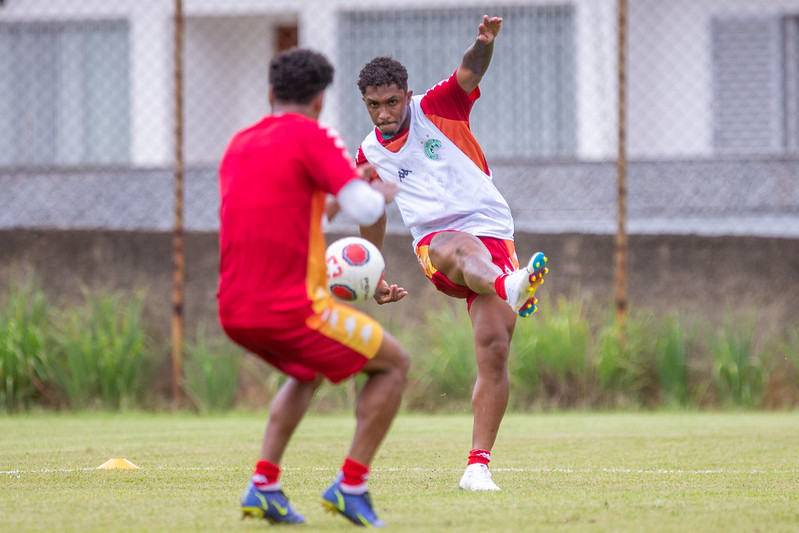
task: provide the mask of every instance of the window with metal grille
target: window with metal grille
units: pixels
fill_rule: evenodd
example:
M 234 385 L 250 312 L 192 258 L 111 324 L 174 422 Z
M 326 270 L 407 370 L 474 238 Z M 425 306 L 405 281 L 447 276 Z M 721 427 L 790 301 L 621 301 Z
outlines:
M 781 152 L 786 147 L 786 99 L 785 89 L 791 85 L 786 83 L 785 30 L 784 21 L 779 17 L 747 17 L 743 18 L 717 18 L 712 23 L 714 119 L 714 148 L 721 153 Z
M 130 158 L 130 121 L 128 24 L 124 21 L 83 21 L 75 22 L 0 23 L 0 166 L 68 166 L 126 164 Z
M 574 7 L 570 6 L 521 6 L 503 9 L 496 15 L 504 17 L 502 31 L 498 37 L 490 67 L 481 84 L 482 96 L 473 107 L 470 126 L 489 160 L 573 156 L 576 151 Z M 341 67 L 335 78 L 341 84 L 344 115 L 349 118 L 341 124 L 341 132 L 348 146 L 354 150 L 372 127 L 356 84 L 360 68 L 375 56 L 390 55 L 405 65 L 409 73 L 409 89 L 419 95 L 453 73 L 460 63 L 464 52 L 476 39 L 478 26 L 485 12 L 481 9 L 458 8 L 454 9 L 404 10 L 386 12 L 366 11 L 344 11 L 339 14 Z

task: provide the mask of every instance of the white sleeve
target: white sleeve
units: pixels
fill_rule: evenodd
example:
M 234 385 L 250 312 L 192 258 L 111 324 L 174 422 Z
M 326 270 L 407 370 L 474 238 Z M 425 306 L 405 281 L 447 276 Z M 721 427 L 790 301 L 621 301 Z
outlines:
M 350 181 L 340 190 L 336 196 L 337 201 L 343 212 L 356 221 L 359 225 L 368 226 L 374 224 L 383 215 L 385 208 L 385 199 L 383 195 L 374 189 L 364 181 L 360 179 L 354 179 Z

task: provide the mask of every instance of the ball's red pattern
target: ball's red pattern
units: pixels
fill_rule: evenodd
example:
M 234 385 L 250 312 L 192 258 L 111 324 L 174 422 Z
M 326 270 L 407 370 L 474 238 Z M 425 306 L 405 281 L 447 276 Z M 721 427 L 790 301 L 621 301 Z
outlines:
M 363 246 L 359 244 L 348 244 L 342 251 L 342 256 L 347 263 L 354 266 L 359 266 L 368 263 L 370 256 L 369 251 Z

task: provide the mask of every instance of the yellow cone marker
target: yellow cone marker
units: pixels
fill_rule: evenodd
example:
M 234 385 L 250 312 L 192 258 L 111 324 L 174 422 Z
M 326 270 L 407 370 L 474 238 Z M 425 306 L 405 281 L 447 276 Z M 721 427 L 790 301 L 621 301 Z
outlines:
M 101 465 L 96 468 L 98 469 L 138 469 L 141 468 L 124 458 L 112 458 L 107 461 Z

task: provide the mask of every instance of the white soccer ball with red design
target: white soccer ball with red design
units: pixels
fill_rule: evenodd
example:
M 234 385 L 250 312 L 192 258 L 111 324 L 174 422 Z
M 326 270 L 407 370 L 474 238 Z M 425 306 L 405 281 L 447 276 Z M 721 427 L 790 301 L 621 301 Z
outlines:
M 385 270 L 385 261 L 379 249 L 373 244 L 367 240 L 359 237 L 345 237 L 330 244 L 326 250 L 327 280 L 328 288 L 333 295 L 342 300 L 350 302 L 363 301 L 374 296 L 376 289 L 383 278 Z

